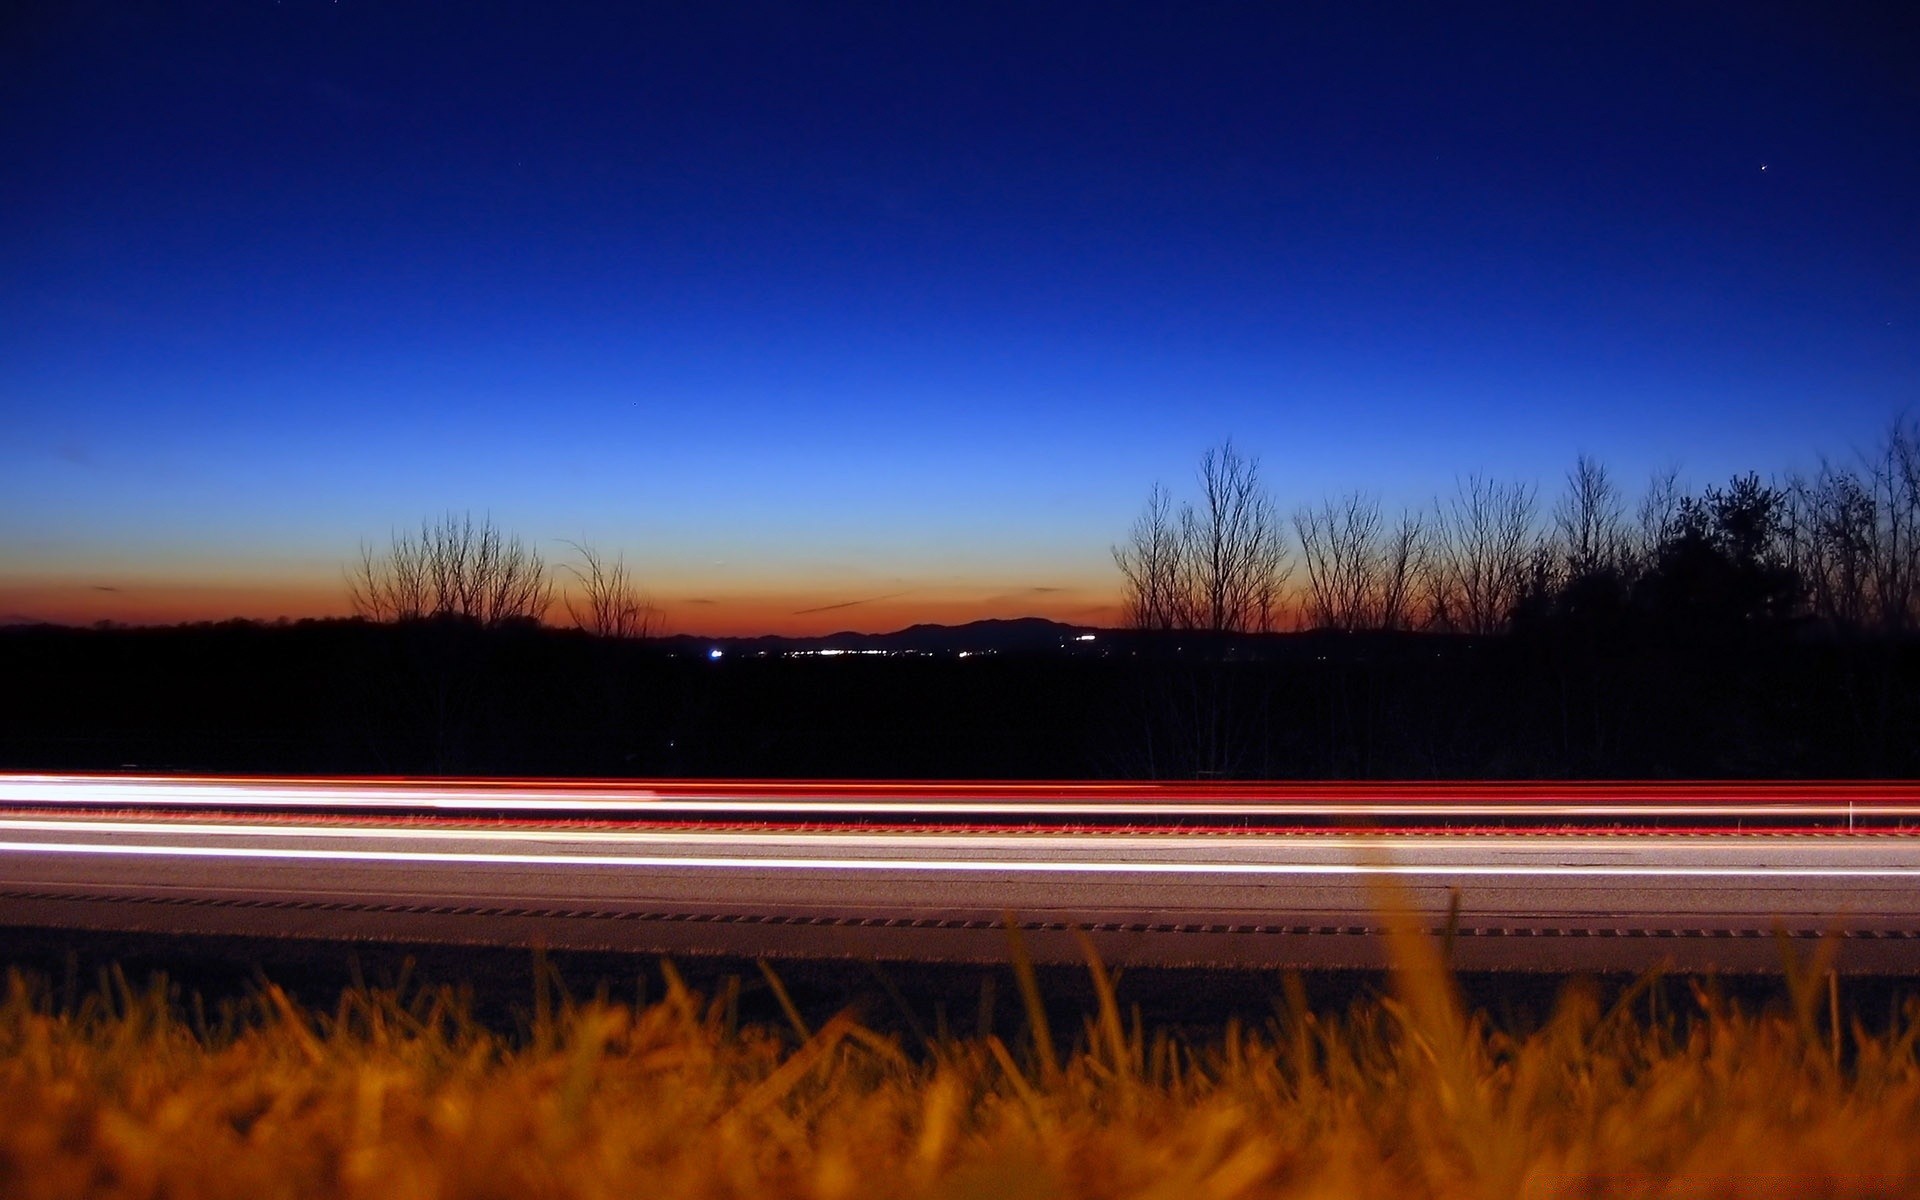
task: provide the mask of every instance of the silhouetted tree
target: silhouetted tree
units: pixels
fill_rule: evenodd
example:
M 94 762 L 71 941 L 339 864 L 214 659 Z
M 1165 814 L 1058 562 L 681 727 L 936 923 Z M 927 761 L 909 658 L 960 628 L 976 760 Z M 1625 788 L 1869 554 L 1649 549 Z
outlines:
M 1634 550 L 1626 527 L 1623 499 L 1603 464 L 1583 454 L 1577 457 L 1566 478 L 1566 489 L 1554 506 L 1554 540 L 1550 551 L 1544 546 L 1536 553 L 1529 585 L 1530 605 L 1537 614 L 1544 609 L 1590 627 L 1597 624 L 1616 625 L 1625 615 L 1628 591 L 1634 572 Z
M 363 714 L 371 736 L 390 743 L 417 737 L 417 750 L 395 749 L 404 761 L 423 762 L 438 773 L 486 769 L 507 723 L 514 695 L 500 681 L 503 632 L 535 629 L 553 600 L 553 587 L 541 557 L 517 538 L 504 534 L 490 519 L 450 513 L 440 519 L 423 521 L 418 533 L 394 533 L 384 552 L 362 544 L 359 562 L 348 573 L 349 596 L 355 615 L 396 626 L 386 632 L 385 653 L 370 658 L 365 669 Z
M 1806 584 L 1810 616 L 1830 629 L 1851 633 L 1868 627 L 1874 620 L 1879 522 L 1875 496 L 1854 471 L 1825 464 L 1812 480 L 1796 476 L 1790 479 L 1789 561 Z
M 1474 473 L 1457 483 L 1455 494 L 1443 505 L 1436 501 L 1428 556 L 1423 574 L 1430 619 L 1440 629 L 1483 635 L 1504 629 L 1525 588 L 1536 542 L 1533 526 L 1535 503 L 1533 486 L 1520 482 L 1502 483 Z
M 1281 588 L 1292 572 L 1277 511 L 1261 480 L 1258 459 L 1241 456 L 1230 440 L 1204 454 L 1200 467 L 1201 501 L 1181 509 L 1183 627 L 1214 634 L 1261 632 L 1272 630 Z
M 1639 574 L 1651 569 L 1661 547 L 1674 532 L 1683 493 L 1679 485 L 1678 468 L 1668 467 L 1654 472 L 1636 510 L 1637 537 L 1634 546 L 1634 573 Z
M 1316 627 L 1346 631 L 1402 629 L 1407 620 L 1410 595 L 1423 532 L 1419 518 L 1407 513 L 1392 530 L 1385 529 L 1378 499 L 1356 491 L 1337 500 L 1325 500 L 1318 508 L 1301 507 L 1292 518 L 1308 577 L 1305 599 L 1307 624 Z
M 1676 632 L 1696 634 L 1783 626 L 1794 615 L 1803 587 L 1791 564 L 1788 543 L 1788 496 L 1783 490 L 1761 484 L 1756 474 L 1735 477 L 1725 489 L 1710 487 L 1699 497 L 1684 497 L 1650 573 L 1639 586 L 1657 616 Z
M 1812 481 L 1796 477 L 1789 482 L 1791 562 L 1805 580 L 1812 617 L 1835 629 L 1902 634 L 1920 626 L 1920 426 L 1896 421 L 1877 453 L 1853 467 L 1824 463 Z
M 1621 498 L 1604 465 L 1582 453 L 1567 474 L 1567 489 L 1555 506 L 1554 521 L 1560 552 L 1569 575 L 1574 577 L 1618 570 L 1626 557 L 1627 547 Z
M 1186 608 L 1179 595 L 1183 577 L 1181 527 L 1174 512 L 1171 494 L 1158 482 L 1151 488 L 1145 509 L 1136 520 L 1126 544 L 1113 547 L 1111 552 L 1124 580 L 1123 611 L 1127 626 L 1148 631 L 1168 631 L 1179 627 Z
M 1377 613 L 1377 629 L 1392 631 L 1408 629 L 1420 622 L 1415 610 L 1415 586 L 1422 561 L 1429 551 L 1427 530 L 1417 513 L 1404 512 L 1387 539 L 1380 577 L 1379 603 Z
M 1251 694 L 1246 681 L 1220 661 L 1232 651 L 1232 635 L 1270 631 L 1276 626 L 1284 585 L 1292 569 L 1276 509 L 1261 480 L 1257 460 L 1243 455 L 1228 441 L 1204 454 L 1199 469 L 1200 499 L 1174 512 L 1171 494 L 1156 484 L 1125 545 L 1112 549 L 1125 584 L 1124 607 L 1131 625 L 1142 630 L 1199 634 L 1197 653 L 1145 664 L 1138 694 L 1142 724 L 1128 736 L 1129 772 L 1156 777 L 1228 777 L 1272 771 L 1263 697 Z
M 1890 428 L 1882 451 L 1869 470 L 1874 508 L 1872 571 L 1875 616 L 1883 632 L 1908 633 L 1920 626 L 1920 422 L 1899 421 Z
M 1124 579 L 1123 607 L 1130 625 L 1138 629 L 1194 631 L 1216 635 L 1268 631 L 1276 626 L 1282 588 L 1292 572 L 1281 522 L 1259 476 L 1258 460 L 1242 456 L 1230 441 L 1205 453 L 1199 470 L 1200 502 L 1181 505 L 1176 517 L 1170 492 L 1156 483 L 1126 543 L 1111 550 Z
M 552 603 L 553 587 L 541 556 L 516 537 L 506 536 L 488 517 L 476 522 L 470 514 L 448 514 L 437 521 L 424 520 L 417 534 L 394 532 L 386 550 L 378 552 L 363 542 L 358 563 L 348 573 L 349 600 L 355 614 L 376 621 L 407 621 L 428 618 L 456 619 L 487 628 L 515 622 L 538 622 Z
M 569 590 L 565 598 L 566 610 L 576 626 L 599 637 L 622 639 L 647 639 L 658 626 L 659 612 L 638 586 L 622 555 L 609 560 L 601 552 L 586 544 L 568 542 L 581 560 L 579 565 L 566 565 L 564 569 L 574 578 L 578 590 Z

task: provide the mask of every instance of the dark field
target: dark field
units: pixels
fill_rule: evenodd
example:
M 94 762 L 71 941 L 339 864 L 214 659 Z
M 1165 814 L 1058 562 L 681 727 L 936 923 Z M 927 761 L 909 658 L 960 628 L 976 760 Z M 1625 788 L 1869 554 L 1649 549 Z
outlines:
M 1817 636 L 1793 629 L 1723 630 L 1712 636 L 1654 627 L 1594 628 L 1552 623 L 1484 639 L 1428 634 L 1310 634 L 1247 636 L 1192 645 L 1140 635 L 1110 637 L 1105 656 L 1051 654 L 815 659 L 672 656 L 658 646 L 535 627 L 485 630 L 447 622 L 306 621 L 278 627 L 239 623 L 154 629 L 0 629 L 0 769 L 778 778 L 1127 779 L 1888 778 L 1920 775 L 1920 645 L 1907 638 Z

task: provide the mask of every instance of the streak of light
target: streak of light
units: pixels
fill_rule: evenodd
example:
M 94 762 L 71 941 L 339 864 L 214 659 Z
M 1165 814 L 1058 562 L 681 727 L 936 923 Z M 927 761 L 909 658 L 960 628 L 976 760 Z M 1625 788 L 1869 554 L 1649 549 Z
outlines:
M 1086 831 L 1052 834 L 1005 831 L 954 833 L 895 832 L 863 833 L 810 829 L 803 833 L 755 830 L 693 829 L 533 829 L 408 825 L 382 826 L 216 823 L 43 818 L 0 818 L 0 831 L 224 838 L 259 837 L 331 840 L 569 843 L 622 845 L 645 844 L 778 846 L 799 842 L 847 848 L 966 848 L 1039 850 L 1126 846 L 1157 847 L 1202 851 L 1206 844 L 1180 833 Z M 1439 836 L 1399 833 L 1271 835 L 1258 840 L 1261 853 L 1292 849 L 1378 851 L 1381 847 L 1459 849 L 1475 848 L 1594 849 L 1594 840 L 1577 833 L 1515 835 Z M 1752 841 L 1653 831 L 1635 840 L 1636 847 L 1683 843 L 1689 851 L 1751 852 Z M 1600 852 L 1621 853 L 1610 845 Z
M 0 777 L 0 802 L 46 807 L 140 806 L 425 811 L 471 814 L 588 813 L 602 815 L 687 814 L 935 817 L 969 815 L 1007 819 L 1126 817 L 1173 820 L 1202 817 L 1486 818 L 1499 817 L 1609 819 L 1691 818 L 1729 820 L 1807 817 L 1879 820 L 1920 818 L 1920 785 L 1909 783 L 1516 784 L 1180 785 L 1087 783 L 941 784 L 850 782 L 569 782 L 350 780 L 302 780 L 268 777 L 130 777 L 22 775 Z
M 1582 878 L 1798 878 L 1920 879 L 1920 866 L 1810 867 L 1743 866 L 1732 868 L 1686 866 L 1516 863 L 1423 865 L 1387 862 L 1319 863 L 1249 863 L 1027 859 L 766 857 L 497 853 L 449 851 L 341 850 L 227 846 L 153 845 L 0 841 L 0 853 L 83 855 L 124 858 L 289 860 L 341 864 L 418 864 L 746 871 L 1042 874 L 1308 876 L 1394 876 Z

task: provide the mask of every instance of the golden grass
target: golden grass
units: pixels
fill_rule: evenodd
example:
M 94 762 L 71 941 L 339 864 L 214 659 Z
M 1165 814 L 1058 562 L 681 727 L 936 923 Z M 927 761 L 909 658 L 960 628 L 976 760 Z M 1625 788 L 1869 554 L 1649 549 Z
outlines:
M 1299 979 L 1284 981 L 1273 1022 L 1187 1039 L 1140 1027 L 1094 962 L 1097 1011 L 1067 1038 L 1049 1027 L 1030 968 L 1016 963 L 1029 1018 L 1024 1038 L 949 1038 L 912 1051 L 842 1014 L 810 1029 L 774 974 L 768 976 L 788 1024 L 735 1028 L 733 997 L 700 998 L 667 967 L 668 995 L 648 1006 L 573 1001 L 541 985 L 528 1029 L 509 1037 L 482 1027 L 452 990 L 350 990 L 331 1012 L 305 1011 L 272 986 L 211 1016 L 161 985 L 134 990 L 116 975 L 92 998 L 66 1007 L 16 972 L 0 1002 L 0 1195 L 14 1200 L 77 1196 L 265 1199 L 275 1197 L 937 1197 L 1012 1200 L 1022 1197 L 1759 1197 L 1920 1195 L 1920 1002 L 1879 1033 L 1840 1018 L 1817 967 L 1794 972 L 1779 1011 L 1748 1011 L 1699 986 L 1683 1013 L 1648 1011 L 1660 990 L 1642 985 L 1603 1011 L 1593 988 L 1572 986 L 1538 1030 L 1511 1034 L 1466 1013 L 1428 942 L 1403 943 L 1395 993 L 1331 1014 L 1310 1011 Z

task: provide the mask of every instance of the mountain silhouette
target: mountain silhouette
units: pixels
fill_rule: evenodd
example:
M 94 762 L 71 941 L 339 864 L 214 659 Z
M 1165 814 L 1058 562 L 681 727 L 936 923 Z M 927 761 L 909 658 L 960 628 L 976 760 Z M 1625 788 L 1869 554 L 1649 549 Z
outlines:
M 1037 617 L 984 619 L 957 625 L 922 623 L 884 634 L 846 630 L 819 636 L 702 637 L 694 635 L 676 635 L 660 640 L 672 650 L 704 653 L 715 648 L 732 653 L 787 653 L 828 650 L 942 654 L 946 653 L 1029 652 L 1057 650 L 1090 633 L 1098 638 L 1103 631 L 1093 627 L 1067 624 Z

